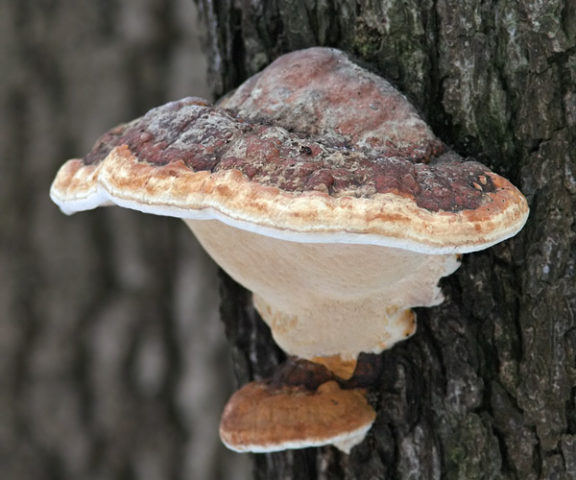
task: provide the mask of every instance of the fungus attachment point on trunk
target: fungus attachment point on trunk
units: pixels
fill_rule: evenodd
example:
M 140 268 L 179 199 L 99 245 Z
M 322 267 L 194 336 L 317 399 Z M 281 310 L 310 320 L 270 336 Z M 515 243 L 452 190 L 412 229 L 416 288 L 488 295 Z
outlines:
M 213 107 L 202 99 L 188 98 L 153 109 L 144 116 L 104 134 L 85 158 L 71 160 L 62 167 L 52 185 L 51 197 L 66 214 L 113 204 L 145 212 L 183 218 L 212 257 L 235 279 L 253 292 L 255 306 L 272 330 L 275 339 L 287 353 L 325 365 L 337 376 L 329 382 L 329 394 L 357 398 L 359 392 L 335 389 L 333 384 L 351 376 L 359 353 L 378 353 L 413 334 L 416 326 L 412 308 L 438 305 L 443 299 L 437 281 L 459 268 L 458 254 L 485 249 L 518 233 L 528 217 L 527 201 L 513 185 L 478 162 L 464 160 L 439 141 L 406 98 L 383 79 L 354 64 L 343 52 L 326 48 L 313 48 L 286 54 Z M 250 418 L 265 418 L 278 424 L 277 435 L 286 429 L 266 398 L 282 398 L 297 418 L 297 411 L 326 430 L 326 434 L 314 433 L 312 445 L 341 443 L 341 431 L 323 415 L 325 391 L 318 387 L 312 394 L 302 386 L 283 387 L 256 383 L 239 391 L 225 411 L 222 434 L 225 442 L 237 449 L 264 449 Z M 230 413 L 242 410 L 236 400 L 250 398 L 273 410 L 260 417 L 253 411 L 246 417 L 239 435 L 230 426 Z M 348 446 L 361 441 L 371 420 L 343 432 Z M 298 439 L 274 439 L 275 448 L 295 448 L 302 445 Z M 351 403 L 347 406 L 364 413 L 369 406 Z

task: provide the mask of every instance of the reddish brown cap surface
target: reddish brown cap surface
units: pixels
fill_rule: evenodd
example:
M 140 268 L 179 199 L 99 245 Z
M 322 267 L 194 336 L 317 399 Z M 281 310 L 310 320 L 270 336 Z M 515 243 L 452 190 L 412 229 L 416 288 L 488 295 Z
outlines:
M 236 112 L 244 118 L 255 121 L 263 121 L 313 137 L 318 137 L 330 144 L 352 146 L 356 149 L 365 149 L 380 156 L 408 158 L 414 162 L 424 162 L 444 151 L 445 147 L 434 135 L 406 98 L 387 81 L 352 62 L 345 53 L 335 49 L 325 48 L 310 48 L 281 56 L 262 72 L 250 78 L 230 96 L 219 104 Z
M 231 450 L 240 451 L 265 452 L 334 444 L 347 451 L 362 440 L 374 421 L 376 415 L 360 390 L 342 390 L 334 380 L 321 385 L 314 391 L 295 386 L 279 387 L 275 388 L 260 382 L 249 383 L 232 396 L 223 413 L 220 428 L 221 439 Z

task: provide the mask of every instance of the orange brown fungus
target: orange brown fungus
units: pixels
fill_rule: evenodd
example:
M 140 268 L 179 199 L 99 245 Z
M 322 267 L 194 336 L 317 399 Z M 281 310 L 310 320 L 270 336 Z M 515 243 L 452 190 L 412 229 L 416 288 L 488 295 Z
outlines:
M 288 386 L 274 387 L 261 382 L 250 382 L 232 396 L 223 413 L 220 426 L 220 438 L 230 449 L 240 452 L 267 452 L 311 447 L 329 444 L 337 445 L 341 450 L 348 453 L 358 441 L 358 437 L 363 438 L 375 419 L 376 414 L 365 398 L 361 390 L 342 390 L 335 381 L 328 381 L 312 391 L 301 386 Z
M 288 362 L 270 381 L 248 384 L 233 396 L 222 417 L 221 437 L 229 447 L 239 451 L 266 451 L 332 444 L 345 451 L 362 441 L 376 416 L 362 392 L 379 378 L 374 360 L 377 354 L 412 335 L 416 327 L 414 307 L 431 307 L 444 301 L 437 281 L 458 269 L 461 254 L 482 250 L 517 234 L 528 217 L 527 201 L 511 183 L 475 161 L 464 160 L 438 140 L 405 97 L 382 78 L 356 65 L 341 51 L 325 48 L 311 48 L 282 56 L 213 107 L 200 98 L 188 98 L 153 109 L 144 116 L 107 132 L 83 159 L 72 159 L 63 165 L 52 184 L 51 197 L 66 214 L 112 204 L 145 212 L 182 218 L 215 261 L 233 278 L 253 293 L 254 306 L 271 329 L 275 341 L 289 355 L 315 362 Z

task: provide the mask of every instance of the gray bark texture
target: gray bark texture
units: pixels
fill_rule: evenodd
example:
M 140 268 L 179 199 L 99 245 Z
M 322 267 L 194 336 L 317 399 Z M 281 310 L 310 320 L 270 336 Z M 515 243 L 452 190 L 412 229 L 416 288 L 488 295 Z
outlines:
M 459 272 L 441 282 L 446 298 L 442 306 L 418 311 L 418 334 L 370 361 L 380 372 L 370 389 L 370 399 L 379 415 L 367 439 L 347 456 L 330 447 L 254 456 L 256 479 L 531 479 L 576 479 L 576 3 L 572 0 L 524 1 L 414 0 L 353 1 L 345 0 L 197 0 L 207 29 L 209 68 L 215 98 L 220 96 L 285 52 L 316 45 L 334 46 L 352 54 L 397 85 L 421 111 L 438 136 L 464 156 L 473 156 L 516 184 L 528 198 L 532 213 L 524 230 L 513 239 L 482 252 L 465 256 Z M 264 326 L 251 307 L 249 295 L 229 279 L 223 278 L 223 313 L 239 383 L 268 376 L 283 359 Z

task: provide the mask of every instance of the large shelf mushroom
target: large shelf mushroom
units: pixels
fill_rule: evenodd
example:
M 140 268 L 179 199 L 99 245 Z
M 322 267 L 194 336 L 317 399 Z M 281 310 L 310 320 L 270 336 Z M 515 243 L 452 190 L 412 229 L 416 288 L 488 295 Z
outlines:
M 214 107 L 199 98 L 188 98 L 153 109 L 144 116 L 107 132 L 83 159 L 70 160 L 59 170 L 50 195 L 66 214 L 112 204 L 146 212 L 183 218 L 211 256 L 234 278 L 253 292 L 255 306 L 272 330 L 275 340 L 288 354 L 326 365 L 340 378 L 350 377 L 360 352 L 380 352 L 415 332 L 413 308 L 437 305 L 443 300 L 437 281 L 459 268 L 458 254 L 481 250 L 517 234 L 529 215 L 526 200 L 513 185 L 478 162 L 463 160 L 437 139 L 406 98 L 382 78 L 356 65 L 341 51 L 324 48 L 313 48 L 284 55 Z M 245 406 L 239 408 L 232 397 L 220 432 L 231 449 L 259 451 L 317 445 L 321 440 L 294 439 L 258 445 L 249 433 L 229 430 L 247 422 L 230 422 L 230 417 L 248 415 Z M 340 447 L 346 450 L 363 439 L 367 424 L 356 427 L 353 442 L 341 431 L 322 440 L 338 445 L 338 438 L 348 438 Z M 355 398 L 358 392 L 341 390 Z

